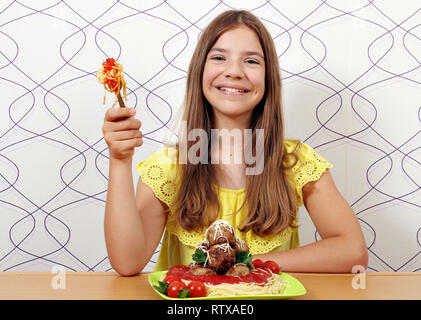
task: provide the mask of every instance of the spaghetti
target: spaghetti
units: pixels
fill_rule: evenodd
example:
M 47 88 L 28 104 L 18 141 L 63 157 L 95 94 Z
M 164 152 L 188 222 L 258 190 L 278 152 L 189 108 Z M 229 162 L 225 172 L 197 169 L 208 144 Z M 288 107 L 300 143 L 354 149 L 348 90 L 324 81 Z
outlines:
M 120 107 L 125 107 L 123 100 L 121 97 L 121 89 L 123 89 L 124 99 L 127 100 L 126 87 L 126 83 L 124 79 L 124 74 L 122 65 L 118 63 L 112 58 L 108 58 L 103 62 L 101 67 L 96 74 L 96 76 L 99 82 L 104 85 L 104 88 L 106 91 L 114 93 L 116 98 L 114 102 L 119 102 Z M 106 93 L 104 93 L 104 97 L 103 102 L 105 105 Z
M 230 284 L 228 283 L 223 283 L 216 285 L 210 285 L 205 283 L 206 288 L 208 297 L 225 296 L 244 296 L 251 295 L 255 296 L 260 295 L 277 295 L 282 294 L 285 288 L 289 286 L 289 282 L 281 278 L 280 274 L 272 274 L 267 280 L 267 282 L 263 284 L 243 282 Z

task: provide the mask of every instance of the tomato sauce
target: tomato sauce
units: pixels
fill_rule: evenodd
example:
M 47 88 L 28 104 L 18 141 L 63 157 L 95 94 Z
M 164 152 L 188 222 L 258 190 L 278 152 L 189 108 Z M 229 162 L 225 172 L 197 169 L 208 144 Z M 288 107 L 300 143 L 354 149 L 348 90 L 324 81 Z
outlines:
M 216 275 L 194 275 L 190 273 L 190 269 L 188 266 L 180 265 L 175 265 L 167 272 L 166 276 L 172 275 L 180 278 L 186 280 L 193 280 L 200 281 L 207 284 L 215 285 L 223 283 L 227 283 L 231 284 L 238 283 L 254 283 L 263 285 L 267 283 L 268 279 L 273 274 L 269 271 L 261 268 L 252 269 L 248 275 L 244 276 L 238 276 Z

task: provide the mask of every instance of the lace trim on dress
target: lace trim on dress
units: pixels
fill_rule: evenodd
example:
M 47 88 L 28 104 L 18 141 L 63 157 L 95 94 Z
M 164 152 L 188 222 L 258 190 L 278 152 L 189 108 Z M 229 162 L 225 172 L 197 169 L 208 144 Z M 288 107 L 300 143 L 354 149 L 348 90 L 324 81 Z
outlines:
M 315 151 L 308 147 L 310 155 L 303 159 L 299 159 L 298 163 L 292 168 L 288 170 L 294 177 L 295 183 L 295 187 L 297 194 L 297 201 L 298 199 L 297 207 L 299 207 L 303 204 L 303 200 L 302 189 L 307 182 L 316 181 L 329 169 L 333 167 L 333 166 Z
M 148 159 L 138 164 L 137 170 L 140 174 L 142 181 L 150 187 L 153 191 L 156 197 L 170 207 L 173 202 L 176 195 L 176 185 L 166 171 L 171 170 L 170 165 L 163 164 L 159 164 L 158 161 L 153 161 L 153 159 Z

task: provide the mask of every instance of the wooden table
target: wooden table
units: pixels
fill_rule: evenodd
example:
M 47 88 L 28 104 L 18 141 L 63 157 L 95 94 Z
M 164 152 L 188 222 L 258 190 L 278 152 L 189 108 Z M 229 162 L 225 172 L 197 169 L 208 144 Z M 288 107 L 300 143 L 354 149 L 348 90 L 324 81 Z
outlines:
M 53 300 L 58 299 L 87 299 L 104 300 L 109 299 L 118 300 L 122 299 L 127 300 L 157 300 L 161 299 L 150 286 L 147 279 L 148 274 L 144 273 L 131 277 L 122 277 L 114 273 L 77 273 L 69 272 L 64 274 L 13 272 L 0 272 L 0 300 L 23 300 L 28 299 L 32 300 L 45 299 Z M 421 273 L 368 273 L 362 274 L 310 274 L 290 273 L 303 284 L 307 291 L 305 295 L 292 299 L 352 300 L 361 299 L 400 299 L 421 300 Z M 353 284 L 358 286 L 366 288 L 353 289 Z M 60 285 L 65 285 L 65 289 L 60 289 Z M 357 281 L 355 276 L 359 276 L 361 280 Z M 60 282 L 59 277 L 66 280 Z

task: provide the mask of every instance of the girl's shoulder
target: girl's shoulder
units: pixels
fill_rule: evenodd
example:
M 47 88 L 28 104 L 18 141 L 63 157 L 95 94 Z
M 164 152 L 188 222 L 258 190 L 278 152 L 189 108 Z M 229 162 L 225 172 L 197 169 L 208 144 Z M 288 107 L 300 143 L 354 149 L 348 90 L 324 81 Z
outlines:
M 138 163 L 137 167 L 142 165 L 144 163 L 152 162 L 156 162 L 160 164 L 167 165 L 176 164 L 176 161 L 178 157 L 178 152 L 176 147 L 174 146 L 166 146 L 157 150 L 146 158 L 146 159 Z

